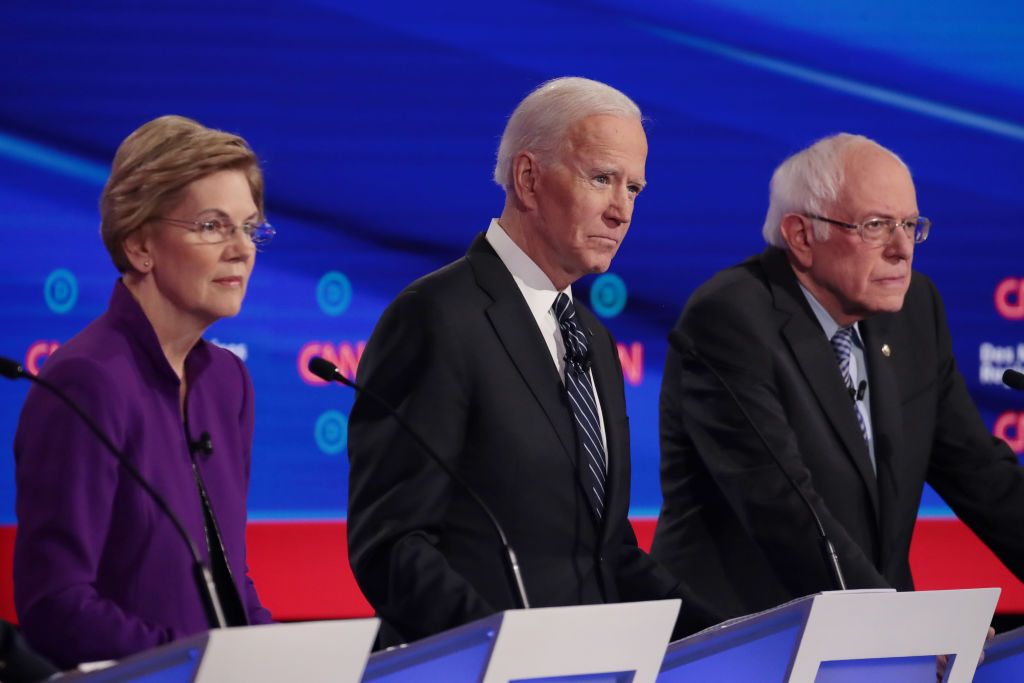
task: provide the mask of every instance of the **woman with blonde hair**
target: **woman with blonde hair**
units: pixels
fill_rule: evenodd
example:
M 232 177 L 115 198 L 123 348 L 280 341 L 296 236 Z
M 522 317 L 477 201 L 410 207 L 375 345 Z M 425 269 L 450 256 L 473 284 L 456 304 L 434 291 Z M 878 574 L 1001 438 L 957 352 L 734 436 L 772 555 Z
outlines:
M 201 338 L 212 322 L 239 313 L 259 246 L 275 234 L 264 219 L 262 175 L 255 154 L 243 139 L 178 116 L 164 116 L 144 124 L 121 143 L 100 202 L 102 239 L 121 278 L 116 282 L 107 311 L 51 355 L 40 375 L 70 395 L 167 502 L 210 567 L 228 626 L 271 621 L 247 575 L 245 532 L 254 415 L 252 383 L 241 359 Z M 210 628 L 194 579 L 191 558 L 171 522 L 78 417 L 52 395 L 34 386 L 26 397 L 15 440 L 18 531 L 15 543 L 14 572 L 16 609 L 25 637 L 38 651 L 66 668 L 88 660 L 115 659 Z

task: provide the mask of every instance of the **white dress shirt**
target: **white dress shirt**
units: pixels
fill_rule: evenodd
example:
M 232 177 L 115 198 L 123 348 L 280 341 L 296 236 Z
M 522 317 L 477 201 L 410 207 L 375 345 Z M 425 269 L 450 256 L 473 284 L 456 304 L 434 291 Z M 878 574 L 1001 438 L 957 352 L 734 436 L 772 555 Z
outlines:
M 554 364 L 564 384 L 565 380 L 565 345 L 554 310 L 554 304 L 558 294 L 563 292 L 572 300 L 571 285 L 560 292 L 540 268 L 507 234 L 496 219 L 492 218 L 485 237 L 512 276 L 520 290 L 535 320 L 548 349 Z M 607 454 L 607 440 L 601 404 L 595 395 L 602 442 Z M 592 371 L 588 370 L 591 382 L 595 386 Z

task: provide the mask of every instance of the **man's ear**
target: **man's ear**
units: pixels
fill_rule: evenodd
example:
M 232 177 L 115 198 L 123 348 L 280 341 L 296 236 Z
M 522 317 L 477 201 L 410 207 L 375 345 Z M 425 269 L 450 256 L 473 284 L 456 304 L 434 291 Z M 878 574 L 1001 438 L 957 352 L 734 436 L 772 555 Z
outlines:
M 134 270 L 141 274 L 146 274 L 153 268 L 153 259 L 147 230 L 143 228 L 134 231 L 126 237 L 122 244 L 122 248 L 129 262 Z
M 810 268 L 813 260 L 812 245 L 814 238 L 812 232 L 813 228 L 812 219 L 792 212 L 783 216 L 780 226 L 780 231 L 783 239 L 786 243 L 792 261 L 802 269 L 806 270 Z
M 519 153 L 513 158 L 512 171 L 513 191 L 518 202 L 527 210 L 535 209 L 537 205 L 537 189 L 539 166 L 536 155 L 532 152 L 524 151 Z

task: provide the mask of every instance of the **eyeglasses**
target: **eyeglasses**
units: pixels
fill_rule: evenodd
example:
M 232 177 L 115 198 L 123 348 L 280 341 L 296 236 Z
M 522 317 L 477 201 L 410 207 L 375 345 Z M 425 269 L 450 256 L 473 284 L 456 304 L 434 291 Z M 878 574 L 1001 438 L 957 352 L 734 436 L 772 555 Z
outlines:
M 901 228 L 904 232 L 916 245 L 925 241 L 930 233 L 931 221 L 925 217 L 909 220 L 884 219 L 880 218 L 870 219 L 859 224 L 848 223 L 814 214 L 806 213 L 805 217 L 836 225 L 849 230 L 856 230 L 865 243 L 875 246 L 883 246 L 889 244 L 892 240 L 897 227 Z
M 190 221 L 157 216 L 153 219 L 162 221 L 186 228 L 198 235 L 202 242 L 210 244 L 219 244 L 232 238 L 235 234 L 239 227 L 225 220 L 214 218 L 196 221 Z M 259 223 L 247 222 L 240 226 L 241 230 L 248 240 L 258 247 L 267 245 L 277 232 L 268 222 Z

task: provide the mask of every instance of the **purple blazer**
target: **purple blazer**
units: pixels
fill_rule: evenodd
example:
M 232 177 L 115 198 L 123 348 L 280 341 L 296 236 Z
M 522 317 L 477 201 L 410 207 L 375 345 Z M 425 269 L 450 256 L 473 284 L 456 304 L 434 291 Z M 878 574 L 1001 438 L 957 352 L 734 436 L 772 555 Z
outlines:
M 119 658 L 208 628 L 187 549 L 170 522 L 86 427 L 82 420 L 48 392 L 34 385 L 27 394 L 15 439 L 18 528 L 14 556 L 15 604 L 22 630 L 32 646 L 64 668 L 83 661 Z M 40 374 L 79 402 L 176 512 L 202 555 L 207 560 L 203 510 L 192 469 L 188 443 L 179 406 L 180 381 L 165 358 L 150 322 L 123 283 L 117 282 L 107 311 L 48 358 Z M 201 340 L 188 354 L 185 365 L 188 388 L 186 414 L 192 441 L 207 431 L 213 443 L 213 454 L 195 456 L 224 544 L 226 558 L 252 624 L 271 621 L 247 574 L 245 539 L 246 504 L 254 420 L 253 387 L 243 363 L 231 353 Z

